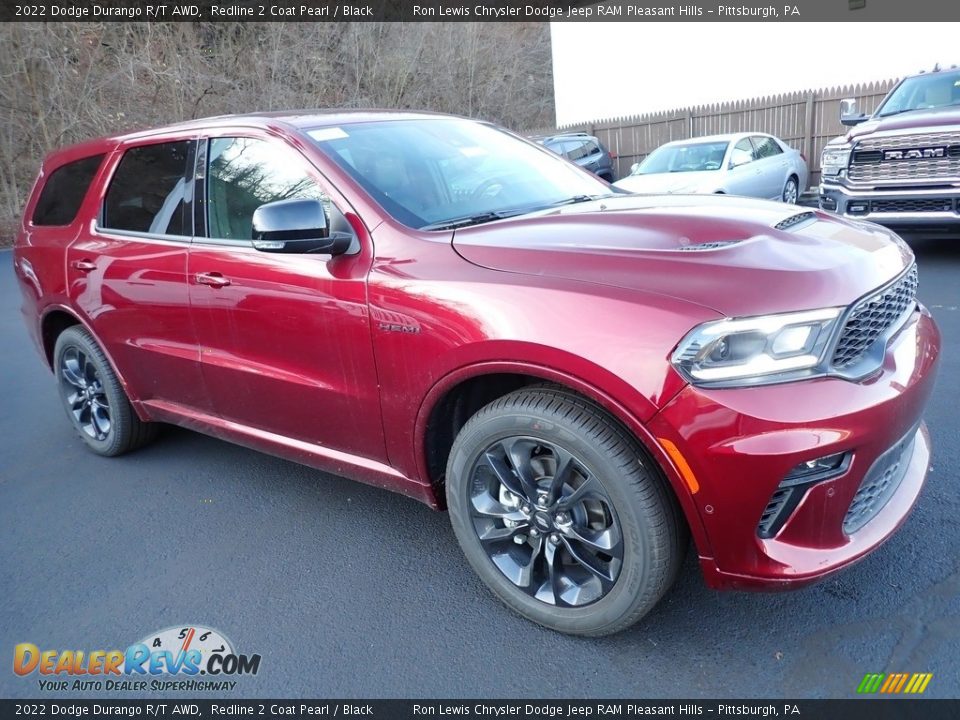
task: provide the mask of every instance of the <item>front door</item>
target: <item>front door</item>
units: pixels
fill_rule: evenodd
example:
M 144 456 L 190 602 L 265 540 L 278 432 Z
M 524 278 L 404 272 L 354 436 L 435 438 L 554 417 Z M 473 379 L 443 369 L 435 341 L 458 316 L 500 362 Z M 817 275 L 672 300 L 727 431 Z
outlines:
M 755 157 L 755 151 L 750 138 L 743 138 L 731 149 L 725 189 L 728 194 L 741 196 L 761 198 L 766 197 L 761 168 Z
M 379 461 L 386 460 L 366 295 L 366 280 L 373 248 L 357 245 L 355 253 L 335 256 L 315 254 L 277 254 L 258 251 L 252 245 L 252 216 L 257 206 L 282 199 L 305 198 L 320 199 L 327 210 L 329 230 L 354 232 L 339 208 L 345 203 L 297 149 L 274 137 L 250 132 L 248 136 L 214 137 L 205 144 L 197 186 L 201 229 L 191 247 L 188 264 L 193 322 L 200 346 L 201 366 L 210 399 L 210 411 L 228 422 Z

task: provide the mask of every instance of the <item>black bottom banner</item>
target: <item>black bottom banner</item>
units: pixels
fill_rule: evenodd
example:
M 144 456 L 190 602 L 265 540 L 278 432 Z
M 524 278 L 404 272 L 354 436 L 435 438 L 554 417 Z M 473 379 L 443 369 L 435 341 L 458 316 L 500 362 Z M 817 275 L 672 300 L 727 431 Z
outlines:
M 515 718 L 628 718 L 658 716 L 689 718 L 807 718 L 819 720 L 953 720 L 960 717 L 960 700 L 864 698 L 847 700 L 693 700 L 673 701 L 651 700 L 375 700 L 172 700 L 0 700 L 0 717 L 65 718 L 81 717 L 112 718 L 144 717 L 149 718 L 362 718 L 372 717 L 401 720 L 420 718 L 473 718 L 492 719 Z

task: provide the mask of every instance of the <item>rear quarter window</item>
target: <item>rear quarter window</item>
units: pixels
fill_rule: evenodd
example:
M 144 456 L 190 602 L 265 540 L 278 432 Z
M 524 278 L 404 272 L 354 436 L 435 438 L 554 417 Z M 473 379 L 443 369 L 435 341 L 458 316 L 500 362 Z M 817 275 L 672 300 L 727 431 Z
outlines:
M 75 218 L 90 185 L 102 162 L 104 155 L 100 154 L 68 163 L 56 169 L 46 178 L 33 213 L 31 221 L 35 226 L 63 226 L 71 224 Z

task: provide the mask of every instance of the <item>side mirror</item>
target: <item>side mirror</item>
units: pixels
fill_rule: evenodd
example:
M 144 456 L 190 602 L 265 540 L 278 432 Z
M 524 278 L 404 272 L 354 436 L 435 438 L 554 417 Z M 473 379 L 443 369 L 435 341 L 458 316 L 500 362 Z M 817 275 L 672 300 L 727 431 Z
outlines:
M 630 168 L 630 174 L 636 174 L 640 167 L 640 163 L 633 163 Z
M 345 232 L 329 232 L 326 213 L 322 203 L 313 199 L 288 199 L 265 204 L 255 210 L 252 218 L 253 236 L 252 244 L 257 250 L 274 253 L 308 253 L 337 255 L 347 253 L 353 242 L 352 234 Z
M 840 123 L 846 126 L 855 126 L 867 120 L 868 116 L 858 111 L 857 100 L 853 98 L 842 99 L 840 105 Z
M 746 157 L 742 157 L 739 159 L 731 159 L 729 165 L 729 169 L 735 169 L 743 166 L 751 162 L 752 162 L 752 158 L 748 156 Z

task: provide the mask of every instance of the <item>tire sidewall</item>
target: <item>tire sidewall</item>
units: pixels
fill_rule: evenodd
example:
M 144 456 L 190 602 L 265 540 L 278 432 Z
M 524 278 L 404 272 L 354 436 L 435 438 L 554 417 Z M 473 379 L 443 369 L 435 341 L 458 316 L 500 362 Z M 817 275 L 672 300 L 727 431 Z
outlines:
M 514 412 L 488 416 L 466 428 L 455 444 L 448 464 L 447 501 L 455 533 L 471 566 L 498 597 L 526 617 L 553 629 L 576 634 L 602 634 L 605 627 L 613 625 L 636 610 L 638 604 L 644 602 L 644 588 L 651 563 L 649 543 L 643 532 L 647 519 L 643 518 L 625 483 L 617 481 L 618 469 L 593 442 L 558 421 Z M 624 546 L 623 566 L 613 588 L 601 599 L 584 607 L 558 608 L 533 598 L 515 586 L 489 558 L 482 546 L 473 527 L 469 508 L 470 471 L 481 452 L 495 442 L 513 436 L 527 436 L 558 445 L 573 453 L 602 484 L 612 503 L 620 525 Z M 645 472 L 638 457 L 638 469 Z
M 83 441 L 96 453 L 106 455 L 114 454 L 121 442 L 124 430 L 123 404 L 127 402 L 112 367 L 106 361 L 104 353 L 85 330 L 72 327 L 67 329 L 58 337 L 54 351 L 54 368 L 60 400 L 73 427 Z M 61 372 L 61 364 L 64 353 L 71 348 L 76 348 L 85 354 L 88 362 L 94 363 L 110 408 L 110 429 L 105 439 L 99 440 L 87 434 L 75 419 L 64 394 Z
M 787 180 L 784 186 L 781 197 L 783 202 L 791 204 L 795 204 L 799 199 L 799 188 L 798 181 L 792 176 L 787 179 Z M 788 190 L 793 185 L 795 197 L 794 200 L 787 200 Z

